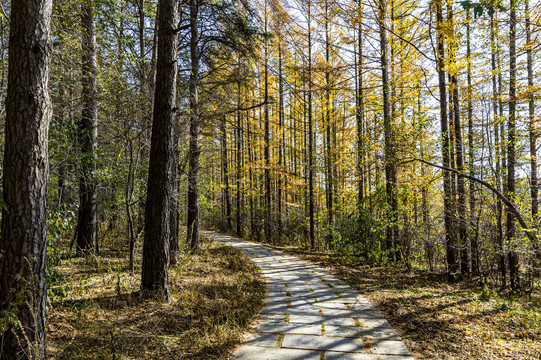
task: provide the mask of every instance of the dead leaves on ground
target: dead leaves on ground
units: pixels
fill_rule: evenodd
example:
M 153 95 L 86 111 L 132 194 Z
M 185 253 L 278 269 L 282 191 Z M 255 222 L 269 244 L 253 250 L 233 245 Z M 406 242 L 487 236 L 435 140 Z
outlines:
M 384 315 L 399 333 L 416 359 L 421 360 L 438 360 L 442 359 L 457 360 L 528 359 L 537 360 L 541 359 L 541 321 L 540 294 L 534 294 L 527 298 L 508 298 L 495 295 L 485 302 L 481 295 L 482 289 L 477 289 L 471 283 L 447 284 L 441 275 L 420 271 L 410 273 L 387 267 L 383 268 L 356 267 L 348 264 L 346 260 L 324 254 L 311 254 L 305 250 L 283 249 L 292 252 L 323 267 L 355 288 L 368 298 Z
M 207 245 L 198 254 L 185 256 L 179 259 L 178 266 L 170 271 L 172 295 L 169 303 L 142 299 L 136 295 L 140 281 L 140 275 L 131 276 L 123 259 L 96 258 L 91 262 L 75 259 L 68 260 L 60 269 L 69 285 L 69 291 L 64 299 L 49 304 L 48 329 L 48 357 L 55 359 L 216 359 L 225 358 L 234 346 L 239 342 L 244 330 L 261 308 L 265 289 L 264 282 L 255 265 L 246 257 L 230 247 L 216 244 Z

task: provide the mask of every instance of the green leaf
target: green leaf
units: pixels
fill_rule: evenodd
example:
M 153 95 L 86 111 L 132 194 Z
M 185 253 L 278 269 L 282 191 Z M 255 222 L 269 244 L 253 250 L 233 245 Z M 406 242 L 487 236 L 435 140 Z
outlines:
M 473 7 L 474 6 L 470 0 L 465 0 L 460 2 L 463 8 L 463 9 L 467 10 Z
M 483 13 L 483 6 L 480 4 L 476 4 L 474 8 L 474 14 L 475 18 L 480 17 Z
M 470 9 L 476 5 L 469 0 L 464 0 L 459 3 L 461 4 L 463 9 L 466 10 Z

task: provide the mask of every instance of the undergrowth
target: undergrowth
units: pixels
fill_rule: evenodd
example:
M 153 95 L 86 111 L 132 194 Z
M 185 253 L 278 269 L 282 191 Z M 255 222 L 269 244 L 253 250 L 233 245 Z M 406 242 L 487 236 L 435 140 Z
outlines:
M 368 267 L 328 253 L 314 253 L 308 250 L 282 247 L 282 249 L 321 266 L 356 289 L 373 303 L 383 314 L 402 337 L 416 360 L 427 360 L 450 359 L 456 360 L 507 359 L 541 359 L 541 294 L 536 293 L 520 296 L 499 293 L 479 285 L 479 281 L 465 281 L 454 284 L 447 283 L 444 275 L 418 270 L 407 271 L 390 267 Z
M 199 252 L 192 254 L 181 251 L 177 265 L 170 270 L 171 300 L 167 303 L 143 299 L 136 295 L 140 285 L 140 275 L 137 268 L 134 275 L 130 274 L 126 253 L 102 245 L 101 255 L 84 258 L 68 258 L 58 262 L 51 272 L 55 274 L 49 286 L 48 353 L 50 358 L 59 359 L 225 359 L 239 342 L 243 333 L 262 306 L 264 294 L 264 282 L 255 265 L 245 256 L 233 248 L 204 240 Z

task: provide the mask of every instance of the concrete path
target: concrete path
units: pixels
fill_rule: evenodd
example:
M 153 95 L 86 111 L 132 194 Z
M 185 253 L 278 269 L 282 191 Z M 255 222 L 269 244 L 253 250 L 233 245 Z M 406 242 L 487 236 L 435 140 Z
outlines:
M 345 283 L 337 279 L 322 269 L 310 263 L 265 246 L 210 232 L 205 232 L 206 236 L 235 247 L 246 253 L 261 269 L 266 279 L 267 295 L 260 317 L 253 325 L 242 345 L 234 352 L 232 359 L 238 360 L 414 360 L 407 348 L 397 333 L 376 309 L 364 298 Z

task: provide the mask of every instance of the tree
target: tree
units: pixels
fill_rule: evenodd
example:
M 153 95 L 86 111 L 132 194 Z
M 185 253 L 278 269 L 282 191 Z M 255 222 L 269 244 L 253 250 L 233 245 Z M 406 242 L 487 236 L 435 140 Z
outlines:
M 358 193 L 357 197 L 359 216 L 362 210 L 361 207 L 363 202 L 365 189 L 364 158 L 365 147 L 363 142 L 364 114 L 364 99 L 363 76 L 363 44 L 364 40 L 363 35 L 363 24 L 362 1 L 359 0 L 357 10 L 358 20 L 357 18 L 358 27 L 357 31 L 358 35 L 356 52 L 357 60 L 355 63 L 356 79 L 356 92 L 355 96 L 356 100 L 356 131 L 357 159 Z
M 80 135 L 82 159 L 80 181 L 80 200 L 77 230 L 77 238 L 76 251 L 79 256 L 97 250 L 98 242 L 97 196 L 96 171 L 96 149 L 97 127 L 97 77 L 96 54 L 96 36 L 93 4 L 92 0 L 84 0 L 82 7 L 82 78 L 82 89 L 83 105 L 80 129 Z
M 199 142 L 199 135 L 201 124 L 199 98 L 200 60 L 201 56 L 200 51 L 199 13 L 200 7 L 199 0 L 190 0 L 189 4 L 190 38 L 190 48 L 191 70 L 189 80 L 189 105 L 190 109 L 189 154 L 188 158 L 189 164 L 188 180 L 187 239 L 192 250 L 197 250 L 199 243 L 199 159 L 200 155 Z
M 272 205 L 271 200 L 271 189 L 270 166 L 270 135 L 269 112 L 269 66 L 268 64 L 269 56 L 268 52 L 269 42 L 268 36 L 265 36 L 264 43 L 264 101 L 265 105 L 264 112 L 264 152 L 265 168 L 264 172 L 265 176 L 265 206 L 266 210 L 265 225 L 265 239 L 270 242 L 271 240 L 271 229 L 272 213 L 271 209 Z M 268 30 L 268 24 L 267 3 L 265 0 L 264 27 L 265 34 Z
M 461 116 L 460 118 L 458 79 L 456 60 L 456 55 L 458 48 L 454 27 L 454 15 L 452 1 L 447 1 L 449 29 L 449 38 L 448 53 L 450 62 L 448 71 L 450 80 L 449 90 L 452 113 L 448 114 L 453 119 L 452 123 L 454 128 L 454 147 L 456 158 L 456 167 L 460 174 L 464 169 Z M 458 217 L 459 241 L 458 246 L 460 250 L 461 268 L 462 275 L 469 274 L 469 265 L 468 238 L 466 218 L 466 199 L 465 182 L 463 177 L 459 175 L 457 178 L 458 205 L 457 208 Z
M 223 179 L 222 180 L 224 184 L 223 193 L 223 200 L 225 206 L 226 226 L 227 226 L 226 230 L 231 230 L 232 226 L 231 209 L 231 200 L 229 178 L 229 170 L 227 136 L 227 125 L 226 118 L 225 114 L 222 118 L 220 127 L 221 129 L 221 136 L 220 138 L 222 147 L 221 158 L 222 163 L 221 167 Z
M 500 80 L 499 82 L 501 90 L 501 74 L 498 76 L 498 70 L 496 66 L 496 28 L 497 24 L 494 18 L 491 16 L 490 25 L 491 55 L 492 89 L 492 96 L 494 131 L 496 158 L 496 167 L 495 172 L 496 186 L 499 191 L 502 191 L 502 183 L 501 174 L 505 157 L 503 153 L 503 132 L 500 126 L 500 118 L 502 111 L 501 100 L 498 102 L 498 97 L 497 76 Z M 496 205 L 497 209 L 496 217 L 498 232 L 496 236 L 498 245 L 498 266 L 502 282 L 502 287 L 505 287 L 506 281 L 506 271 L 504 251 L 504 239 L 502 219 L 502 214 L 503 210 L 501 201 L 499 198 Z
M 525 0 L 526 46 L 527 58 L 527 71 L 528 93 L 528 109 L 529 131 L 530 163 L 530 169 L 531 173 L 530 178 L 531 212 L 533 220 L 536 221 L 538 217 L 538 190 L 537 167 L 537 137 L 538 135 L 535 124 L 535 109 L 533 71 L 533 57 L 532 50 L 533 46 L 532 39 L 531 23 L 529 5 L 529 1 Z
M 395 249 L 396 234 L 394 230 L 394 221 L 396 221 L 397 201 L 396 199 L 395 188 L 396 183 L 395 148 L 389 99 L 390 95 L 390 88 L 388 72 L 386 24 L 386 15 L 387 4 L 386 0 L 379 0 L 378 7 L 378 17 L 380 41 L 380 52 L 382 79 L 383 107 L 384 131 L 385 142 L 384 146 L 385 150 L 385 165 L 386 193 L 390 223 L 387 227 L 386 234 L 386 249 L 390 250 L 394 253 L 393 258 L 396 256 Z
M 177 49 L 177 27 L 178 9 L 176 0 L 161 0 L 158 7 L 159 29 L 156 81 L 149 168 L 147 198 L 145 212 L 145 222 L 141 289 L 144 295 L 156 295 L 168 301 L 169 296 L 168 279 L 169 257 L 170 223 L 173 180 L 173 167 L 176 166 L 174 158 L 174 124 L 176 105 Z
M 466 52 L 467 70 L 467 108 L 468 130 L 468 148 L 469 152 L 468 159 L 469 175 L 474 178 L 475 174 L 474 161 L 475 153 L 474 146 L 473 113 L 472 92 L 471 39 L 471 21 L 470 10 L 467 8 L 466 30 L 467 54 Z M 471 254 L 471 269 L 474 275 L 479 275 L 479 251 L 477 241 L 477 233 L 470 236 Z M 470 180 L 469 183 L 469 200 L 470 222 L 472 229 L 476 221 L 475 214 L 475 187 L 474 182 Z
M 311 10 L 312 0 L 307 0 L 307 8 L 306 12 L 307 22 L 307 41 L 308 50 L 307 59 L 308 63 L 307 74 L 307 83 L 308 123 L 308 197 L 309 233 L 310 245 L 313 250 L 315 247 L 315 236 L 314 201 L 314 149 L 315 137 L 313 129 L 312 98 L 313 85 L 312 82 L 312 37 L 311 18 L 312 20 Z
M 441 0 L 437 0 L 435 4 L 436 8 L 436 15 L 437 47 L 436 51 L 437 59 L 437 65 L 439 84 L 440 117 L 441 129 L 442 153 L 442 163 L 444 167 L 449 167 L 450 163 L 450 150 L 449 131 L 447 113 L 447 92 L 445 76 L 445 58 L 444 47 L 445 39 L 444 34 L 443 13 Z M 451 177 L 449 172 L 444 172 L 443 176 L 444 200 L 443 208 L 447 257 L 448 277 L 450 281 L 454 281 L 454 276 L 458 271 L 459 267 L 457 259 L 452 221 L 451 198 Z
M 507 151 L 508 155 L 507 166 L 507 188 L 508 200 L 513 203 L 515 202 L 515 172 L 516 156 L 515 152 L 516 134 L 516 73 L 516 0 L 511 0 L 510 6 L 509 39 L 509 108 L 508 125 L 508 144 Z M 507 215 L 507 240 L 510 247 L 509 252 L 509 260 L 510 282 L 512 290 L 518 290 L 520 286 L 519 273 L 519 259 L 515 248 L 516 236 L 515 214 L 508 210 Z
M 192 251 L 198 250 L 199 242 L 200 211 L 199 198 L 200 193 L 199 178 L 201 148 L 199 143 L 201 131 L 205 124 L 205 120 L 210 118 L 214 119 L 223 114 L 211 114 L 205 113 L 205 105 L 202 101 L 205 87 L 202 81 L 206 73 L 211 73 L 219 67 L 218 60 L 222 58 L 231 59 L 231 53 L 245 54 L 250 52 L 253 45 L 253 38 L 257 31 L 250 23 L 251 9 L 247 3 L 239 1 L 220 3 L 210 3 L 197 0 L 190 0 L 188 4 L 188 10 L 189 16 L 185 24 L 178 29 L 188 29 L 189 49 L 190 58 L 189 65 L 190 72 L 188 78 L 188 98 L 189 132 L 187 210 L 187 240 Z
M 6 206 L 2 212 L 0 250 L 0 315 L 5 320 L 0 339 L 0 359 L 46 359 L 46 203 L 48 168 L 48 130 L 52 112 L 48 91 L 49 67 L 51 56 L 50 27 L 52 4 L 51 0 L 22 0 L 12 2 L 10 25 L 8 89 L 6 102 L 5 149 L 3 173 L 3 195 Z

